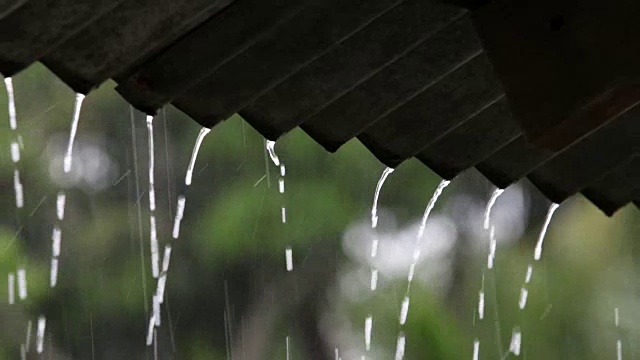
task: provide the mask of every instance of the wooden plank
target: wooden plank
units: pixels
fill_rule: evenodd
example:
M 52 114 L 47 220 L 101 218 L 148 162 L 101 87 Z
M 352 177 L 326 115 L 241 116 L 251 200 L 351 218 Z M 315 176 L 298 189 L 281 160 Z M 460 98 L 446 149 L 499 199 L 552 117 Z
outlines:
M 411 98 L 439 80 L 446 74 L 457 68 L 468 59 L 481 51 L 481 46 L 473 28 L 471 21 L 466 15 L 446 27 L 402 57 L 390 64 L 370 78 L 335 100 L 327 104 L 300 127 L 329 151 L 335 151 L 342 145 L 360 133 L 370 125 L 400 106 Z
M 432 170 L 445 179 L 451 179 L 463 171 L 477 164 L 521 134 L 521 129 L 518 123 L 513 119 L 506 98 L 502 99 L 477 115 L 454 129 L 415 156 Z
M 415 0 L 408 0 L 389 11 L 379 18 L 320 58 L 262 96 L 241 111 L 241 115 L 268 138 L 275 138 L 299 125 L 325 105 L 367 79 L 420 44 L 440 29 L 465 13 L 463 9 L 439 3 L 435 1 Z
M 76 91 L 85 93 L 117 73 L 135 64 L 137 60 L 165 46 L 187 31 L 199 24 L 208 17 L 226 7 L 233 0 L 184 0 L 180 1 L 168 0 L 139 0 L 124 2 L 109 12 L 108 15 L 96 21 L 81 32 L 66 41 L 42 59 L 43 63 Z
M 532 183 L 554 201 L 559 202 L 584 189 L 591 183 L 620 164 L 627 161 L 634 155 L 640 154 L 640 123 L 637 119 L 640 115 L 640 105 L 611 121 L 590 136 L 578 142 L 556 155 L 542 166 L 527 176 Z
M 503 93 L 500 85 L 494 74 L 488 59 L 483 53 L 468 59 L 466 63 L 432 86 L 427 88 L 423 91 L 370 127 L 357 138 L 378 157 L 382 162 L 391 167 L 395 167 L 405 160 L 417 154 L 447 132 L 464 122 L 470 119 L 501 98 Z
M 255 0 L 237 0 L 223 12 L 211 18 L 152 59 L 145 63 L 138 69 L 117 79 L 120 85 L 115 89 L 129 102 L 142 111 L 149 113 L 157 110 L 203 78 L 209 75 L 247 49 L 300 11 L 303 3 L 298 0 L 275 0 L 271 1 Z
M 325 0 L 312 2 L 290 20 L 279 27 L 245 51 L 200 81 L 175 100 L 173 104 L 204 126 L 210 127 L 239 111 L 272 88 L 333 49 L 337 45 L 356 33 L 390 9 L 399 4 L 401 0 Z
M 38 60 L 49 51 L 86 26 L 123 1 L 124 0 L 98 0 L 90 1 L 64 0 L 31 0 L 11 12 L 0 21 L 0 71 L 6 76 L 11 76 Z
M 521 135 L 480 163 L 475 166 L 487 179 L 500 188 L 504 188 L 521 179 L 553 155 L 551 151 L 544 149 L 537 148 L 527 140 L 525 136 Z
M 617 210 L 634 199 L 640 198 L 640 155 L 633 157 L 603 176 L 595 182 L 590 184 L 588 188 L 582 191 L 583 195 L 610 216 L 614 214 Z
M 474 21 L 492 62 L 504 85 L 515 115 L 522 125 L 531 141 L 553 150 L 558 150 L 584 137 L 627 109 L 640 99 L 640 44 L 637 40 L 640 35 L 640 2 L 633 0 L 585 0 L 581 1 L 563 0 L 495 0 L 473 12 Z

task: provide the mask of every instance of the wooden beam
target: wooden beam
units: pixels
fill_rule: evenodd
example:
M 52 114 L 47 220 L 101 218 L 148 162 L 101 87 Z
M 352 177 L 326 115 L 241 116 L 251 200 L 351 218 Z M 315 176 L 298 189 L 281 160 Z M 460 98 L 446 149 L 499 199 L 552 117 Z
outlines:
M 528 139 L 536 145 L 553 150 L 562 149 L 590 133 L 636 104 L 640 99 L 640 14 L 640 1 L 634 0 L 495 0 L 472 12 L 473 19 L 487 53 L 504 87 L 515 117 L 520 121 Z

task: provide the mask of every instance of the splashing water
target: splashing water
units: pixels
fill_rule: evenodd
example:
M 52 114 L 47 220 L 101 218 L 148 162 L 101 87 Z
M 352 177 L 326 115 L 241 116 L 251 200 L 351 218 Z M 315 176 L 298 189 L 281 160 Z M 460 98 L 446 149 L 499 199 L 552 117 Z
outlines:
M 269 140 L 265 140 L 265 149 L 269 155 L 271 160 L 275 166 L 279 167 L 278 190 L 282 198 L 285 192 L 285 181 L 286 169 L 285 165 L 279 158 L 275 151 L 275 146 L 276 142 Z M 287 272 L 293 271 L 293 257 L 292 248 L 288 245 L 285 250 L 285 262 Z M 283 197 L 281 208 L 281 220 L 282 224 L 286 224 L 287 220 L 287 210 L 284 204 L 284 199 Z
M 46 325 L 46 318 L 42 315 L 40 315 L 38 319 L 36 337 L 36 349 L 38 354 L 42 354 L 44 349 L 44 340 Z
M 422 240 L 423 239 L 427 221 L 444 189 L 450 184 L 450 180 L 442 180 L 436 188 L 424 211 L 414 245 L 414 251 L 407 278 L 407 286 L 404 298 L 401 307 L 399 319 L 399 325 L 404 326 L 407 320 L 410 302 L 410 291 L 415 272 L 415 268 L 420 258 L 420 251 Z M 401 335 L 404 343 L 405 340 L 404 335 Z M 402 356 L 398 359 L 402 359 Z
M 82 94 L 77 92 L 76 97 L 72 121 L 67 149 L 64 159 L 64 172 L 68 174 L 71 170 L 72 164 L 73 148 L 77 131 L 82 104 L 85 97 L 86 96 Z

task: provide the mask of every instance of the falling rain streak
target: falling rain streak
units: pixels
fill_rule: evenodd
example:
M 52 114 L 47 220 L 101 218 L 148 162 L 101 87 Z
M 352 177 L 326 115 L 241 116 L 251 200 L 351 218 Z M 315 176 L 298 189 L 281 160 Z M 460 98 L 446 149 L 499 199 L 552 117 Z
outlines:
M 397 341 L 395 357 L 395 360 L 402 360 L 404 357 L 405 350 L 406 344 L 406 338 L 403 332 L 399 334 Z
M 157 236 L 157 230 L 155 212 L 156 208 L 155 189 L 155 162 L 154 143 L 153 116 L 146 116 L 146 122 L 148 133 L 148 143 L 149 169 L 148 173 L 149 179 L 149 202 L 150 224 L 150 242 L 151 262 L 152 276 L 157 279 L 159 275 L 159 248 Z
M 15 302 L 15 277 L 14 273 L 9 273 L 8 276 L 8 303 L 12 306 Z
M 522 334 L 519 328 L 515 328 L 512 333 L 511 341 L 510 342 L 509 351 L 515 355 L 515 356 L 519 356 L 521 351 L 521 348 Z
M 411 264 L 410 265 L 407 278 L 407 286 L 401 306 L 399 318 L 399 323 L 402 327 L 406 324 L 410 303 L 410 292 L 415 273 L 415 268 L 420 259 L 422 241 L 428 219 L 444 189 L 451 183 L 447 180 L 442 180 L 436 188 L 424 211 L 415 241 Z M 398 338 L 398 342 L 397 347 L 402 346 L 402 352 L 398 347 L 396 350 L 396 359 L 402 359 L 404 355 L 404 348 L 406 340 L 404 335 L 401 333 Z M 401 357 L 397 357 L 399 353 Z
M 287 220 L 287 210 L 284 204 L 285 182 L 286 168 L 284 163 L 280 160 L 275 151 L 275 141 L 265 140 L 265 148 L 270 158 L 275 166 L 279 167 L 279 171 L 278 186 L 279 193 L 282 199 L 281 212 L 281 220 L 282 224 L 286 224 Z M 285 263 L 287 271 L 293 271 L 293 257 L 292 248 L 288 245 L 285 250 Z
M 541 258 L 544 239 L 548 229 L 548 227 L 554 214 L 559 205 L 560 204 L 552 203 L 549 208 L 546 216 L 545 221 L 537 242 L 534 253 L 534 260 L 539 261 Z
M 42 354 L 44 349 L 44 340 L 46 325 L 46 318 L 42 315 L 40 315 L 38 319 L 36 335 L 36 349 L 38 354 Z
M 476 339 L 473 344 L 473 355 L 472 359 L 474 360 L 478 360 L 479 359 L 479 355 L 480 341 Z
M 560 204 L 552 203 L 549 208 L 534 251 L 534 260 L 538 262 L 541 258 L 543 243 L 550 223 L 556 210 Z M 518 306 L 520 310 L 524 310 L 527 304 L 529 293 L 527 286 L 531 282 L 533 271 L 533 266 L 531 262 L 527 268 L 525 279 L 520 291 L 518 302 Z M 513 329 L 511 342 L 509 350 L 516 356 L 519 356 L 520 352 L 520 347 L 522 339 L 522 334 L 520 329 L 517 327 Z
M 13 138 L 10 145 L 10 154 L 13 166 L 13 180 L 15 199 L 16 213 L 20 220 L 19 212 L 24 206 L 24 191 L 20 176 L 19 163 L 21 158 L 20 149 L 21 137 L 17 129 L 17 118 L 15 102 L 15 95 L 13 85 L 12 77 L 6 77 L 4 81 L 7 94 L 8 111 L 10 128 L 13 133 Z M 26 270 L 22 267 L 17 270 L 18 290 L 18 296 L 22 301 L 27 298 Z M 8 277 L 9 283 L 8 295 L 9 297 L 9 304 L 15 304 L 15 279 L 11 273 Z
M 619 336 L 618 335 L 618 339 L 616 341 L 616 350 L 617 360 L 622 360 L 622 342 Z M 619 334 L 620 327 L 619 324 L 619 310 L 616 306 L 616 308 L 614 308 L 614 324 Z
M 67 173 L 71 172 L 72 164 L 73 148 L 76 136 L 82 104 L 85 97 L 82 93 L 77 93 L 75 102 L 73 115 L 69 139 L 66 152 L 64 158 L 64 172 Z
M 25 300 L 27 297 L 27 284 L 26 271 L 24 268 L 20 268 L 17 270 L 18 290 L 18 295 L 20 299 L 21 300 Z
M 489 230 L 489 248 L 487 258 L 487 269 L 492 270 L 495 263 L 495 255 L 497 246 L 497 242 L 495 236 L 495 227 L 492 223 L 491 218 L 491 212 L 497 200 L 503 193 L 504 189 L 497 188 L 492 193 L 485 209 L 483 227 L 485 230 Z M 481 282 L 481 288 L 479 292 L 478 298 L 477 311 L 479 320 L 484 320 L 485 302 L 485 293 L 484 289 L 485 279 L 485 270 L 483 267 Z M 473 343 L 473 360 L 477 360 L 479 358 L 480 344 L 480 340 L 476 338 Z
M 377 183 L 374 195 L 371 211 L 371 221 L 372 237 L 370 253 L 373 262 L 377 255 L 377 253 L 379 242 L 377 231 L 376 231 L 378 223 L 378 203 L 381 190 L 387 178 L 394 170 L 393 168 L 387 167 L 383 172 Z M 371 335 L 373 322 L 372 315 L 369 315 L 365 320 L 365 325 L 364 329 L 365 335 L 365 348 L 367 352 L 370 350 Z M 378 275 L 378 270 L 373 263 L 372 265 L 370 279 L 370 287 L 371 291 L 375 291 L 377 289 Z
M 66 201 L 66 193 L 62 190 L 58 192 L 56 202 L 56 211 L 57 221 L 52 231 L 52 253 L 50 269 L 50 287 L 52 288 L 57 285 L 59 266 L 59 258 L 61 251 L 61 244 L 62 234 L 61 225 L 64 220 Z M 72 168 L 73 154 L 73 149 L 77 132 L 80 115 L 85 95 L 78 93 L 76 95 L 69 138 L 66 151 L 63 162 L 63 169 L 65 174 L 69 174 Z
M 161 303 L 163 305 L 172 248 L 170 244 L 165 245 L 164 250 L 161 267 L 160 268 L 159 247 L 157 240 L 157 231 L 155 227 L 155 189 L 151 198 L 154 178 L 154 164 L 152 160 L 153 156 L 153 136 L 152 117 L 147 116 L 147 126 L 149 133 L 149 140 L 150 162 L 149 166 L 150 206 L 151 239 L 152 263 L 155 261 L 157 265 L 152 265 L 152 271 L 157 271 L 157 279 L 156 290 L 152 297 L 152 314 L 149 319 L 146 341 L 146 346 L 151 346 L 157 339 L 156 328 L 161 325 Z M 193 173 L 200 148 L 205 137 L 211 130 L 203 127 L 198 134 L 190 159 L 185 178 L 185 192 L 192 183 Z M 186 203 L 186 196 L 183 192 L 178 198 L 177 205 L 177 209 L 174 220 L 172 232 L 173 239 L 178 240 L 180 233 L 180 227 L 184 214 Z
M 365 342 L 365 347 L 368 352 L 370 350 L 371 342 L 371 338 L 373 323 L 373 319 L 371 315 L 370 315 L 366 317 L 364 326 Z

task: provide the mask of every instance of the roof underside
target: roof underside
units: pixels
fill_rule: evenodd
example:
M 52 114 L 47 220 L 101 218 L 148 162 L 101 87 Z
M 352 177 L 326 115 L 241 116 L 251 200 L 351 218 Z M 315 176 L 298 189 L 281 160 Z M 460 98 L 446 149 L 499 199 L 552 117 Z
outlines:
M 170 102 L 202 125 L 210 128 L 237 112 L 271 141 L 298 126 L 330 152 L 356 136 L 383 164 L 393 167 L 414 156 L 442 177 L 448 179 L 473 166 L 501 188 L 527 176 L 551 201 L 560 202 L 579 191 L 607 214 L 632 201 L 640 205 L 640 106 L 635 106 L 575 142 L 552 152 L 529 144 L 518 121 L 513 118 L 510 105 L 466 9 L 426 0 L 273 0 L 132 0 L 13 0 L 0 6 L 0 72 L 9 77 L 39 60 L 77 92 L 86 93 L 111 77 L 118 82 L 117 91 L 136 108 L 151 114 Z

